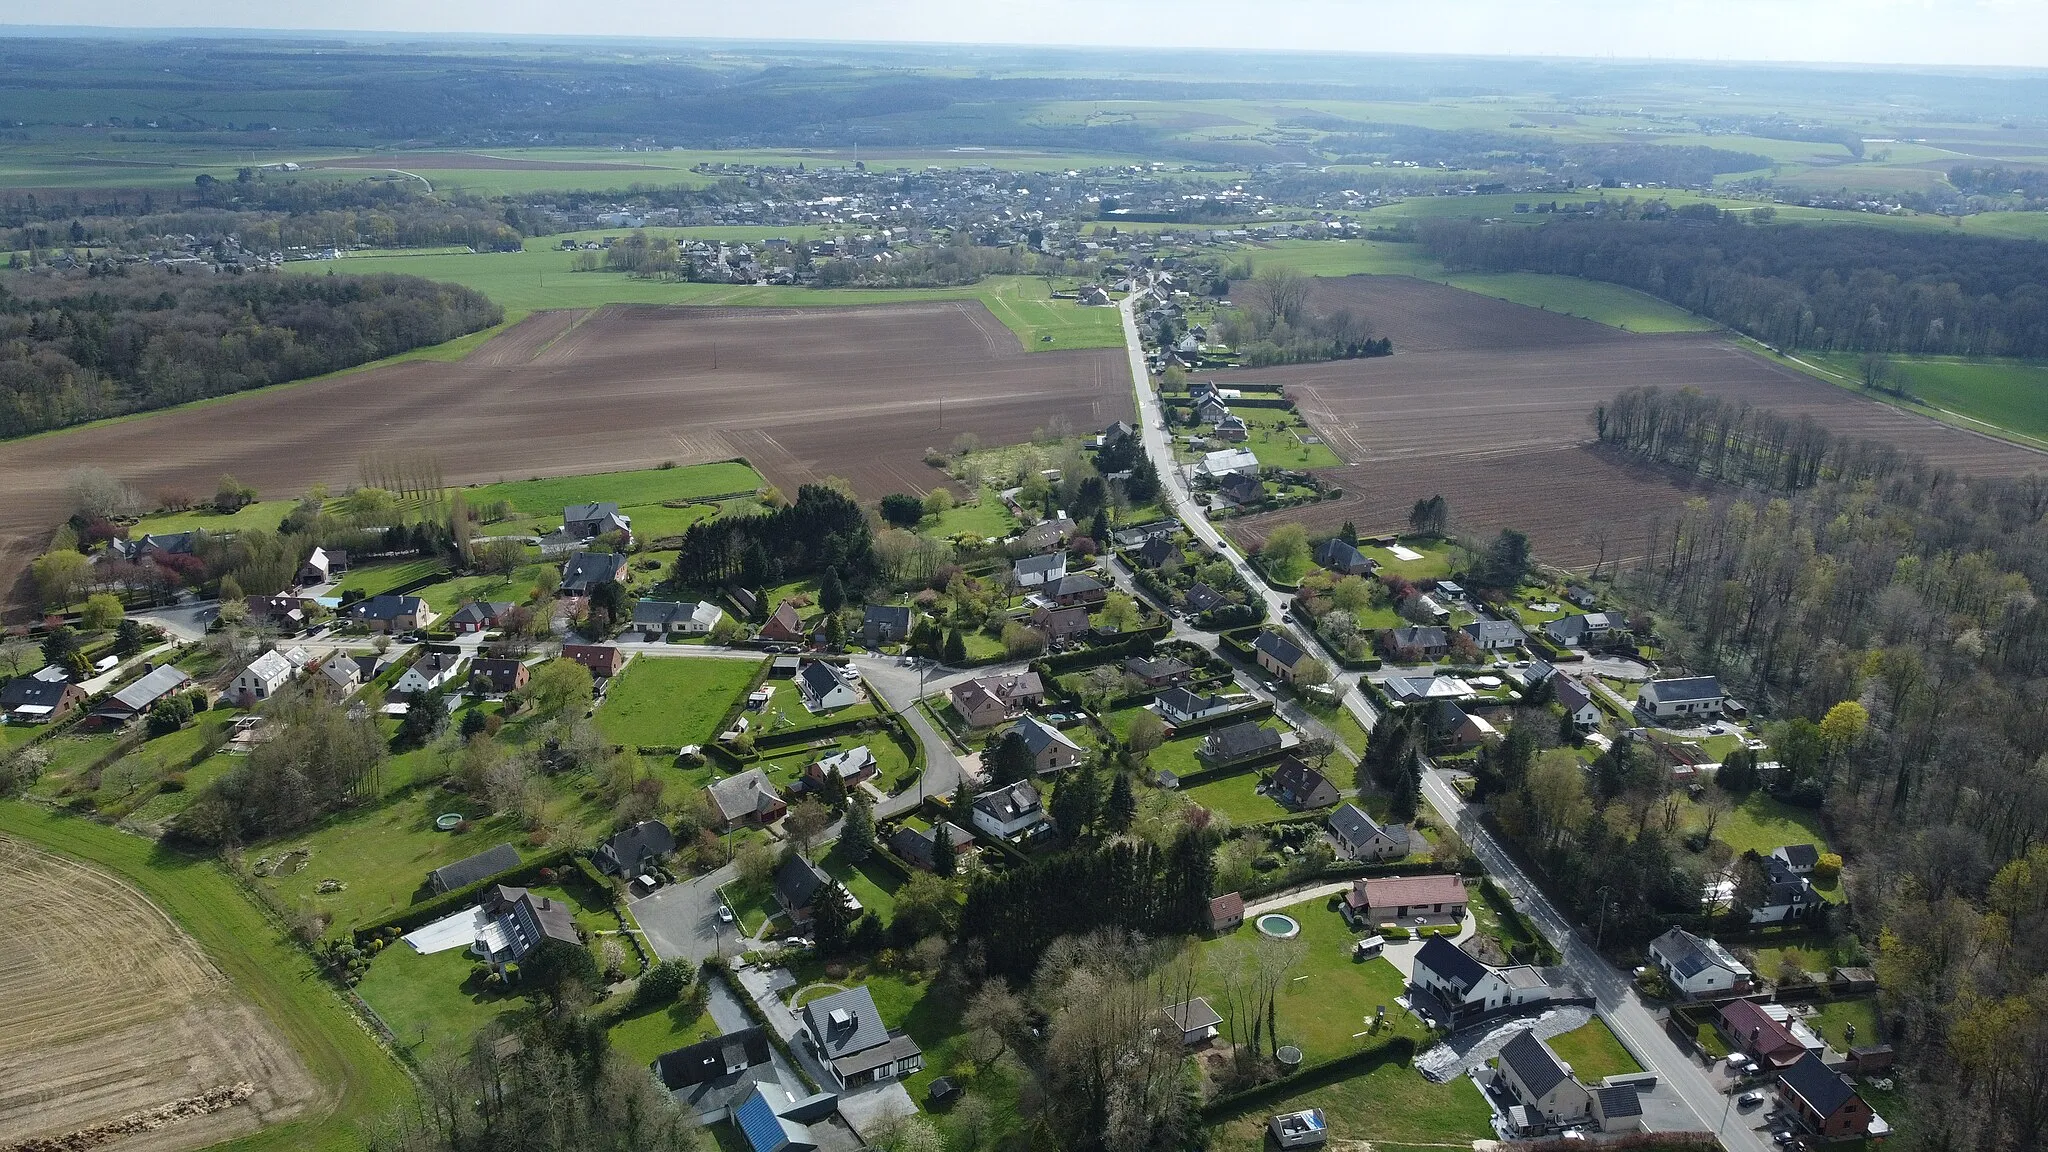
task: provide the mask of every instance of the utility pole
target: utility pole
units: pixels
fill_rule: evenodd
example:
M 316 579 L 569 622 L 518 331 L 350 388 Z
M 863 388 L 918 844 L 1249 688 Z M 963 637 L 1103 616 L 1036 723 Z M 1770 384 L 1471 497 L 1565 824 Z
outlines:
M 1604 920 L 1608 905 L 1607 897 L 1611 886 L 1603 886 L 1597 889 L 1601 901 L 1599 921 L 1596 931 L 1596 941 L 1595 948 L 1597 953 L 1601 948 L 1601 942 L 1604 938 Z

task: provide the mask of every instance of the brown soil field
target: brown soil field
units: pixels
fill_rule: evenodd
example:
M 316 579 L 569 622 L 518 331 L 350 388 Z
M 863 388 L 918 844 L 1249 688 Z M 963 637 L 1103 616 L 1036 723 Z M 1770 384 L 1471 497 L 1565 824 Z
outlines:
M 2048 455 L 1957 429 L 1865 399 L 1754 355 L 1725 337 L 1711 334 L 1641 335 L 1409 278 L 1357 276 L 1317 282 L 1313 305 L 1353 307 L 1396 347 L 1393 357 L 1240 371 L 1215 380 L 1278 382 L 1347 465 L 1326 474 L 1346 491 L 1343 499 L 1246 519 L 1233 529 L 1248 545 L 1287 520 L 1327 531 L 1350 519 L 1362 533 L 1401 528 L 1416 498 L 1444 494 L 1461 529 L 1484 534 L 1512 526 L 1527 532 L 1545 560 L 1568 566 L 1592 563 L 1595 531 L 1608 533 L 1608 558 L 1638 553 L 1645 528 L 1693 496 L 1725 494 L 1728 489 L 1668 473 L 1596 447 L 1589 418 L 1595 406 L 1634 386 L 1689 387 L 1795 416 L 1804 413 L 1840 435 L 1888 442 L 1961 473 L 2000 477 L 2048 470 Z
M 313 166 L 328 168 L 357 168 L 402 170 L 413 166 L 435 170 L 548 171 L 628 170 L 635 171 L 676 171 L 670 168 L 634 163 L 546 161 L 458 152 L 425 152 L 421 153 L 365 155 L 317 161 Z
M 144 896 L 109 876 L 9 837 L 0 837 L 0 997 L 6 1026 L 0 1028 L 0 1148 L 31 1137 L 59 1135 L 243 1081 L 256 1089 L 248 1102 L 101 1145 L 109 1149 L 183 1150 L 231 1139 L 303 1112 L 319 1092 L 291 1049 L 254 1007 L 241 1000 L 189 939 Z
M 1099 427 L 1134 414 L 1122 349 L 1030 352 L 977 301 L 804 309 L 611 306 L 591 312 L 534 313 L 457 363 L 411 361 L 157 413 L 0 444 L 0 587 L 11 587 L 68 511 L 63 475 L 77 464 L 101 466 L 148 496 L 168 488 L 207 495 L 226 471 L 270 498 L 289 498 L 320 482 L 337 489 L 358 480 L 358 462 L 369 453 L 427 453 L 439 460 L 450 483 L 474 483 L 745 457 L 785 492 L 823 476 L 844 476 L 866 500 L 901 491 L 923 494 L 945 478 L 922 463 L 923 452 L 971 431 L 989 445 L 1021 442 L 1059 415 L 1078 428 Z

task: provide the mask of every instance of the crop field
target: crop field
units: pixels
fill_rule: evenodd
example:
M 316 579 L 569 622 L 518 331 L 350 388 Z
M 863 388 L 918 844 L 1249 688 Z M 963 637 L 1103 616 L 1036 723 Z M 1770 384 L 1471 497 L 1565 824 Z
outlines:
M 1956 471 L 1976 475 L 2019 475 L 2048 468 L 2047 456 L 1868 401 L 1707 334 L 1640 335 L 1401 277 L 1351 277 L 1317 282 L 1317 303 L 1354 306 L 1395 343 L 1393 357 L 1259 370 L 1260 381 L 1286 384 L 1288 395 L 1348 465 L 1321 473 L 1344 489 L 1344 498 L 1234 522 L 1245 543 L 1257 542 L 1275 524 L 1290 520 L 1328 531 L 1350 519 L 1362 534 L 1400 530 L 1415 499 L 1441 493 L 1462 529 L 1485 533 L 1510 525 L 1527 532 L 1545 559 L 1567 566 L 1589 564 L 1600 554 L 1595 535 L 1606 533 L 1608 560 L 1640 553 L 1645 526 L 1696 496 L 1725 490 L 1608 453 L 1592 443 L 1591 411 L 1626 387 L 1689 387 L 1795 416 L 1807 414 L 1839 435 L 1889 442 Z
M 0 969 L 0 1002 L 6 1005 L 6 1028 L 0 1028 L 0 1067 L 23 1073 L 0 1078 L 0 1144 L 62 1134 L 241 1082 L 256 1092 L 247 1103 L 173 1122 L 151 1138 L 152 1148 L 186 1149 L 234 1138 L 303 1112 L 319 1093 L 296 1054 L 263 1016 L 238 996 L 189 937 L 138 892 L 110 875 L 0 835 L 0 934 L 11 943 Z
M 591 314 L 556 312 L 530 316 L 456 363 L 416 361 L 0 444 L 0 586 L 10 586 L 68 510 L 63 475 L 80 460 L 93 460 L 145 493 L 170 487 L 209 493 L 224 470 L 273 497 L 356 482 L 365 454 L 431 454 L 453 485 L 744 459 L 784 492 L 828 476 L 845 477 L 865 500 L 900 491 L 924 494 L 946 479 L 921 461 L 926 447 L 946 447 L 965 431 L 990 444 L 1022 442 L 1060 416 L 1077 428 L 1096 428 L 1133 415 L 1126 365 L 1120 348 L 1026 354 L 1012 333 L 976 302 L 823 309 L 610 307 Z
M 1945 419 L 1963 427 L 2005 434 L 2038 447 L 2048 448 L 2048 363 L 1991 358 L 1973 360 L 1959 357 L 1901 357 L 1890 360 L 1891 384 L 1903 386 L 1919 403 L 1872 394 L 1872 398 Z M 1818 367 L 1834 382 L 1860 391 L 1861 381 L 1860 358 L 1849 354 L 1800 356 Z

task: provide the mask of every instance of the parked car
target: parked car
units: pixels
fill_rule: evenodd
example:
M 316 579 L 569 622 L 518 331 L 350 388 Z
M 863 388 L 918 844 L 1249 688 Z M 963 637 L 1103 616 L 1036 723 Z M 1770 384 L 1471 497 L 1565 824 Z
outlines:
M 735 915 L 733 911 L 729 906 L 721 905 L 718 910 L 718 914 L 719 920 L 723 923 L 730 924 L 735 922 Z
M 1745 1109 L 1760 1105 L 1764 1099 L 1764 1093 L 1760 1090 L 1751 1090 L 1738 1097 L 1737 1102 L 1738 1106 Z

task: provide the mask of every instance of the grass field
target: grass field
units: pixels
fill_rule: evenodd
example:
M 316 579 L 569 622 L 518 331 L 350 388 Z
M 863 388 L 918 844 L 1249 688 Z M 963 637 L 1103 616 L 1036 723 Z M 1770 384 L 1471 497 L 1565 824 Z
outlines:
M 1251 438 L 1240 446 L 1252 451 L 1262 467 L 1302 470 L 1340 466 L 1343 462 L 1327 445 L 1320 443 L 1306 444 L 1298 437 L 1315 435 L 1314 430 L 1293 413 L 1275 409 L 1240 408 L 1235 413 L 1246 421 Z
M 1621 1044 L 1609 1026 L 1600 1017 L 1596 1016 L 1579 1028 L 1550 1039 L 1548 1043 L 1559 1059 L 1570 1065 L 1577 1078 L 1586 1083 L 1596 1083 L 1607 1076 L 1640 1072 L 1642 1068 Z
M 1288 810 L 1277 801 L 1257 791 L 1261 773 L 1255 770 L 1206 782 L 1182 792 L 1189 799 L 1237 824 L 1262 822 L 1288 815 Z
M 437 616 L 444 617 L 467 602 L 476 601 L 525 602 L 534 589 L 543 565 L 523 565 L 507 576 L 489 575 L 454 577 L 421 588 L 415 594 L 425 599 Z
M 80 819 L 13 802 L 0 802 L 0 829 L 109 870 L 140 889 L 193 937 L 217 968 L 281 1030 L 327 1095 L 316 1114 L 219 1147 L 237 1152 L 342 1152 L 360 1147 L 359 1126 L 380 1116 L 408 1098 L 411 1086 L 397 1064 L 370 1037 L 315 970 L 311 962 L 216 863 L 171 852 L 150 841 Z
M 257 528 L 275 530 L 296 505 L 296 501 L 288 499 L 255 501 L 230 514 L 222 514 L 210 508 L 193 509 L 182 512 L 165 512 L 142 517 L 129 531 L 129 538 L 137 539 L 146 534 L 167 534 L 201 529 L 211 533 Z
M 754 492 L 765 483 L 751 466 L 734 460 L 700 465 L 501 482 L 464 489 L 472 508 L 504 501 L 523 514 L 559 521 L 564 507 L 579 503 L 613 502 L 634 519 L 636 532 L 647 533 L 655 529 L 641 525 L 642 509 L 656 508 L 668 501 L 686 501 Z
M 992 490 L 984 488 L 975 502 L 958 504 L 936 518 L 929 518 L 918 527 L 919 534 L 938 539 L 948 539 L 964 533 L 985 539 L 1007 537 L 1017 530 L 1018 522 Z
M 1849 354 L 1801 354 L 1799 358 L 1823 368 L 1825 378 L 1875 399 L 1983 431 L 1997 430 L 2037 447 L 2048 448 L 2048 363 L 1992 358 L 1975 360 L 1957 357 L 1897 357 L 1890 361 L 1894 384 L 1901 385 L 1922 403 L 1913 403 L 1861 388 L 1860 357 Z
M 607 738 L 629 746 L 673 747 L 711 742 L 718 732 L 718 726 L 760 668 L 760 662 L 719 658 L 679 658 L 642 656 L 632 660 L 608 690 L 595 718 L 599 729 Z
M 1825 1001 L 1820 1005 L 1816 1014 L 1808 1019 L 1808 1024 L 1834 1048 L 1845 1053 L 1852 1047 L 1873 1045 L 1882 1042 L 1877 1002 L 1871 996 L 1851 999 Z M 1852 1037 L 1849 1032 L 1852 1026 L 1855 1031 Z
M 1252 1152 L 1271 1147 L 1265 1128 L 1270 1115 L 1312 1107 L 1323 1109 L 1333 1146 L 1384 1149 L 1410 1148 L 1470 1148 L 1474 1141 L 1493 1139 L 1488 1105 L 1469 1077 L 1461 1076 L 1445 1084 L 1431 1083 L 1410 1067 L 1384 1064 L 1368 1073 L 1282 1099 L 1266 1101 L 1255 1111 L 1211 1127 L 1209 1146 L 1219 1152 Z
M 465 947 L 423 956 L 402 942 L 393 942 L 372 963 L 355 990 L 395 1035 L 399 1046 L 417 1058 L 465 1049 L 474 1035 L 497 1019 L 530 1007 L 526 999 L 489 990 L 471 976 L 473 958 Z
M 610 1027 L 609 1034 L 613 1047 L 640 1065 L 647 1065 L 663 1054 L 719 1034 L 717 1027 L 710 1018 L 702 996 L 693 995 L 666 1007 L 655 1008 L 622 1018 Z
M 368 565 L 360 568 L 351 568 L 336 585 L 330 594 L 338 596 L 347 591 L 360 591 L 367 597 L 373 597 L 416 580 L 442 573 L 448 568 L 446 562 L 438 557 L 393 564 Z

